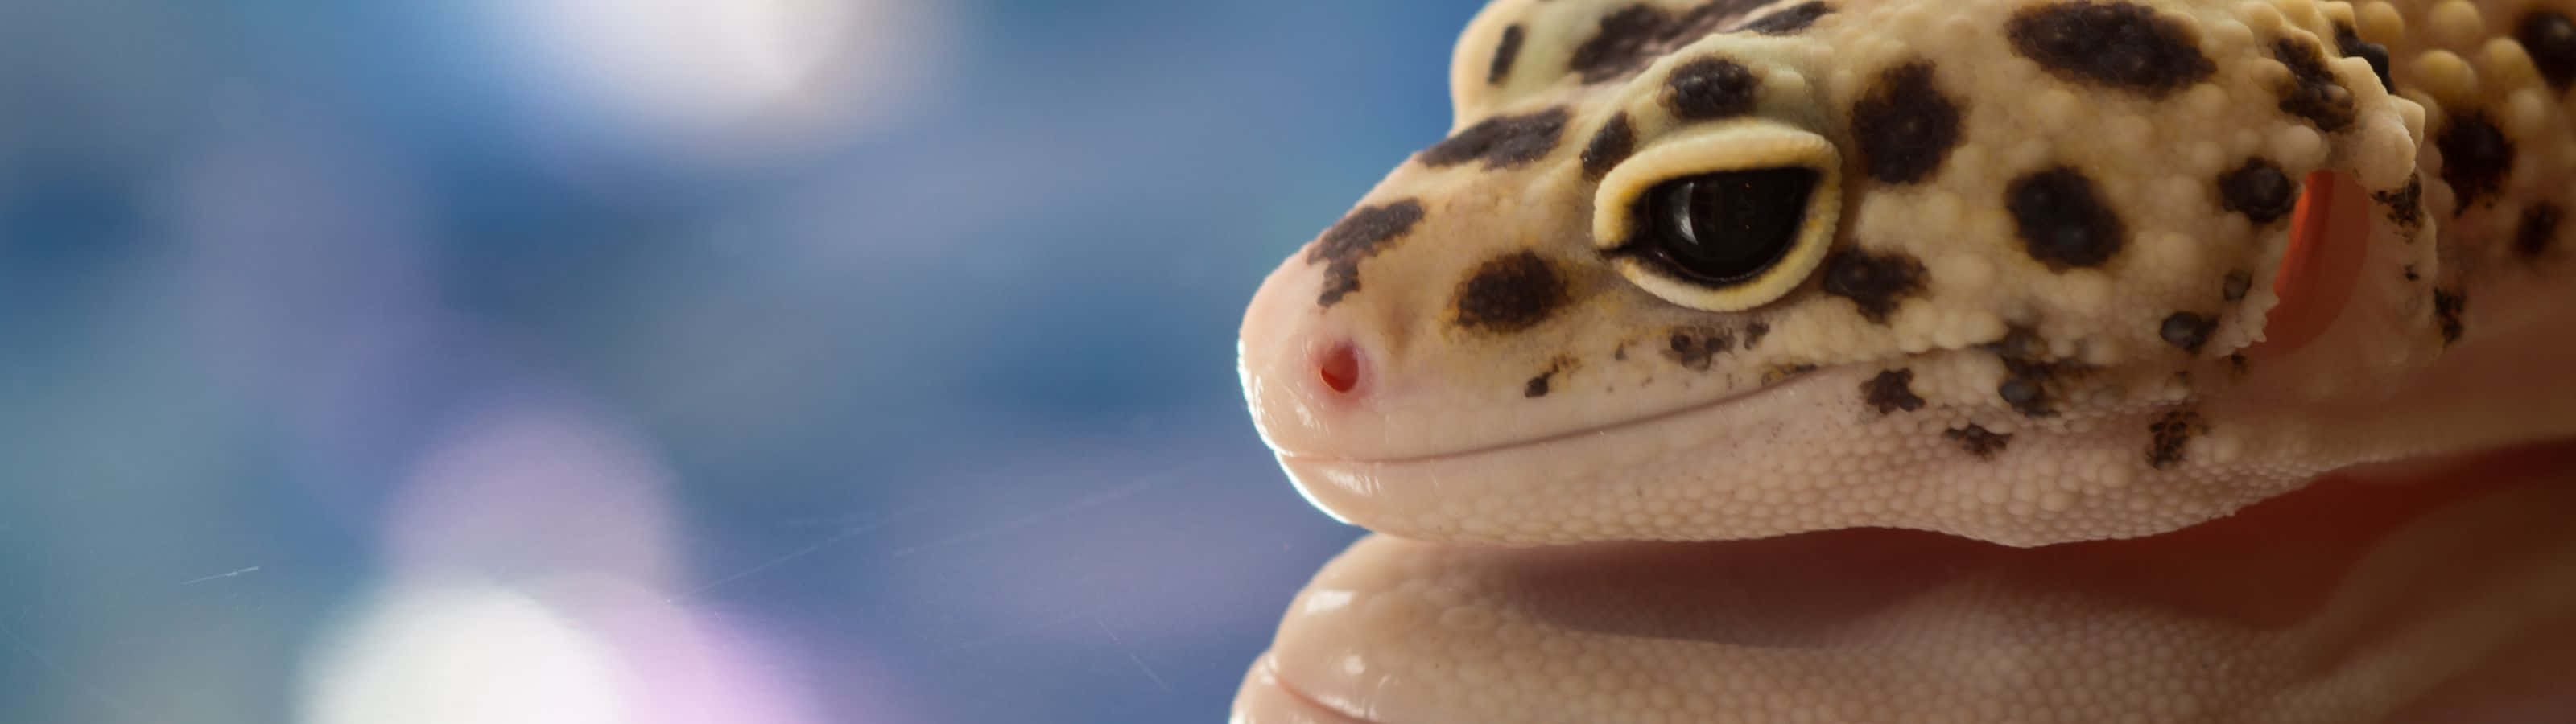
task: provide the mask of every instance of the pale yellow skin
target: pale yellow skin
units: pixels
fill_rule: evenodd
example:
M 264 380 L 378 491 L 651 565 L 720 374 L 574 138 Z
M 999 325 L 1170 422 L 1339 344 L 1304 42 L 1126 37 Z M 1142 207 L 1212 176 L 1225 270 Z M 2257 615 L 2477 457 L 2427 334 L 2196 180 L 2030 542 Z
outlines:
M 2140 2 L 2210 63 L 2186 83 L 2144 91 L 2044 67 L 2006 35 L 2037 0 L 1845 0 L 1795 33 L 1725 32 L 1794 3 L 1745 3 L 1710 32 L 1660 44 L 1627 73 L 1581 72 L 1604 18 L 1642 4 L 1676 18 L 1700 1 L 1498 0 L 1462 36 L 1451 77 L 1462 138 L 1486 122 L 1562 110 L 1561 130 L 1519 138 L 1522 153 L 1443 158 L 1455 141 L 1407 162 L 1364 198 L 1354 219 L 1410 201 L 1417 218 L 1356 254 L 1330 234 L 1273 273 L 1247 313 L 1241 352 L 1246 393 L 1262 432 L 1302 491 L 1334 516 L 1390 534 L 1355 546 L 1302 594 L 1237 704 L 1243 721 L 2355 721 L 2497 697 L 2576 641 L 2576 539 L 2555 529 L 2576 510 L 2576 466 L 2553 456 L 2522 467 L 2412 468 L 2392 480 L 2461 490 L 2369 524 L 2335 522 L 2336 505 L 2210 523 L 2260 501 L 2342 500 L 2307 488 L 2326 472 L 2379 461 L 2425 461 L 2576 434 L 2576 225 L 2554 225 L 2538 251 L 2516 237 L 2540 208 L 2576 208 L 2576 95 L 2553 89 L 2512 34 L 2535 2 Z M 1738 288 L 1696 287 L 1622 260 L 1631 204 L 1657 183 L 1698 173 L 1779 165 L 1809 165 L 1825 175 L 1793 264 Z M 2324 320 L 2287 342 L 2264 344 L 2291 223 L 2232 211 L 2214 179 L 2256 157 L 2296 180 L 2327 169 L 2386 199 L 2345 211 Z M 1935 87 L 1959 110 L 1958 136 L 1928 174 L 1892 182 L 1872 162 L 1853 120 L 1889 67 L 1928 62 Z M 2061 165 L 2081 173 L 2121 224 L 2117 252 L 2076 265 L 2030 252 L 2006 202 L 2022 178 Z M 1678 68 L 1711 57 L 1737 62 L 1759 80 L 1749 111 L 1683 121 L 1668 82 Z M 2512 142 L 2511 164 L 2463 209 L 2436 140 L 2476 116 Z M 1917 284 L 1878 309 L 1823 282 L 1848 251 L 1912 259 Z M 2290 113 L 2281 100 L 2295 73 L 2275 56 L 2283 39 L 2317 45 L 2343 124 Z M 2305 525 L 2340 531 L 2353 542 L 2322 560 L 2283 559 L 2218 577 L 2177 562 L 2259 557 Z M 1498 263 L 1544 266 L 1543 301 L 1475 292 Z M 2328 571 L 2293 608 L 2175 604 L 2288 596 L 2258 584 L 2299 571 Z M 2389 52 L 2393 95 L 2360 57 L 2338 57 L 2338 24 Z M 2107 593 L 2086 554 L 2162 561 Z M 1586 164 L 1586 148 L 1616 116 L 1631 124 L 1631 152 Z M 2209 320 L 2196 350 L 2175 341 L 2167 321 L 2186 311 Z M 2017 378 L 2042 396 L 2037 411 L 2005 396 Z M 2165 542 L 2192 534 L 2226 541 L 2176 554 Z M 1537 550 L 1455 547 L 1460 543 L 1585 544 Z M 2010 439 L 1975 450 L 1962 430 Z M 1747 541 L 1658 548 L 1647 541 Z

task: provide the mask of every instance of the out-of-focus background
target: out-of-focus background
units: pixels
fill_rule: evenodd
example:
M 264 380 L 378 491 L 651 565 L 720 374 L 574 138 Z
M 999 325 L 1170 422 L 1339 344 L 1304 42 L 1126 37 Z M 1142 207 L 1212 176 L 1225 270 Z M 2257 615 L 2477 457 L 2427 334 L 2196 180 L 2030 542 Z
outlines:
M 1278 474 L 1242 413 L 1232 364 L 1238 314 L 1263 273 L 1343 212 L 1382 172 L 1444 130 L 1448 45 L 1477 0 L 421 0 L 402 2 L 19 0 L 0 2 L 0 723 L 741 722 L 1215 722 L 1291 594 L 1354 534 L 1307 508 Z

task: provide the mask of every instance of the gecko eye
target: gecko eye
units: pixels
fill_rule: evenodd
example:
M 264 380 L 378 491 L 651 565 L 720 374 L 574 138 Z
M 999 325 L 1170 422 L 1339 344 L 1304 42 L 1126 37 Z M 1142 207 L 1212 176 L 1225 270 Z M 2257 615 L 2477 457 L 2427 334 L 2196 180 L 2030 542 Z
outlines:
M 1774 122 L 1755 120 L 1695 131 L 1657 143 L 1618 165 L 1603 177 L 1595 207 L 1595 244 L 1623 277 L 1647 292 L 1681 306 L 1708 311 L 1737 311 L 1764 305 L 1789 293 L 1820 265 L 1840 216 L 1839 155 L 1829 141 L 1812 132 Z
M 1734 286 L 1757 278 L 1787 255 L 1797 241 L 1820 173 L 1810 168 L 1786 167 L 1712 173 L 1665 182 L 1648 191 L 1636 207 L 1638 235 L 1622 251 L 1654 262 L 1676 277 L 1711 287 Z

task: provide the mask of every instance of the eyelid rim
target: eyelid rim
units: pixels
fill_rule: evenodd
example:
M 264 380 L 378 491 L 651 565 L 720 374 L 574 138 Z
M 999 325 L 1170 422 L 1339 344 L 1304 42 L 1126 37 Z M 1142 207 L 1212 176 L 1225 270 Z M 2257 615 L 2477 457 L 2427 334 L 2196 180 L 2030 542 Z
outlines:
M 1842 167 L 1839 150 L 1830 140 L 1812 131 L 1766 119 L 1747 117 L 1668 137 L 1630 157 L 1605 175 L 1595 194 L 1593 245 L 1606 253 L 1631 243 L 1634 206 L 1645 192 L 1669 180 L 1710 173 L 1790 166 L 1811 168 L 1818 172 L 1817 189 L 1809 197 L 1804 223 L 1788 254 L 1755 279 L 1739 285 L 1719 289 L 1679 279 L 1634 256 L 1618 256 L 1612 263 L 1621 275 L 1653 295 L 1679 305 L 1705 311 L 1737 311 L 1770 303 L 1797 287 L 1824 262 L 1840 219 Z

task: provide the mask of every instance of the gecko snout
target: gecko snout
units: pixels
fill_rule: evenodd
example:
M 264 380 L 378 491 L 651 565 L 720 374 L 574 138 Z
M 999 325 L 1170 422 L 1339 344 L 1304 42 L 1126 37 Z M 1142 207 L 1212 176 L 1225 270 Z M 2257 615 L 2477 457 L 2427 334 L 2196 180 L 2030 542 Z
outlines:
M 1246 313 L 1239 343 L 1239 371 L 1257 424 L 1267 441 L 1284 449 L 1309 452 L 1334 449 L 1327 442 L 1367 417 L 1388 390 L 1383 343 L 1367 326 L 1346 315 L 1336 315 L 1316 302 L 1326 277 L 1322 270 L 1293 260 L 1271 275 Z

